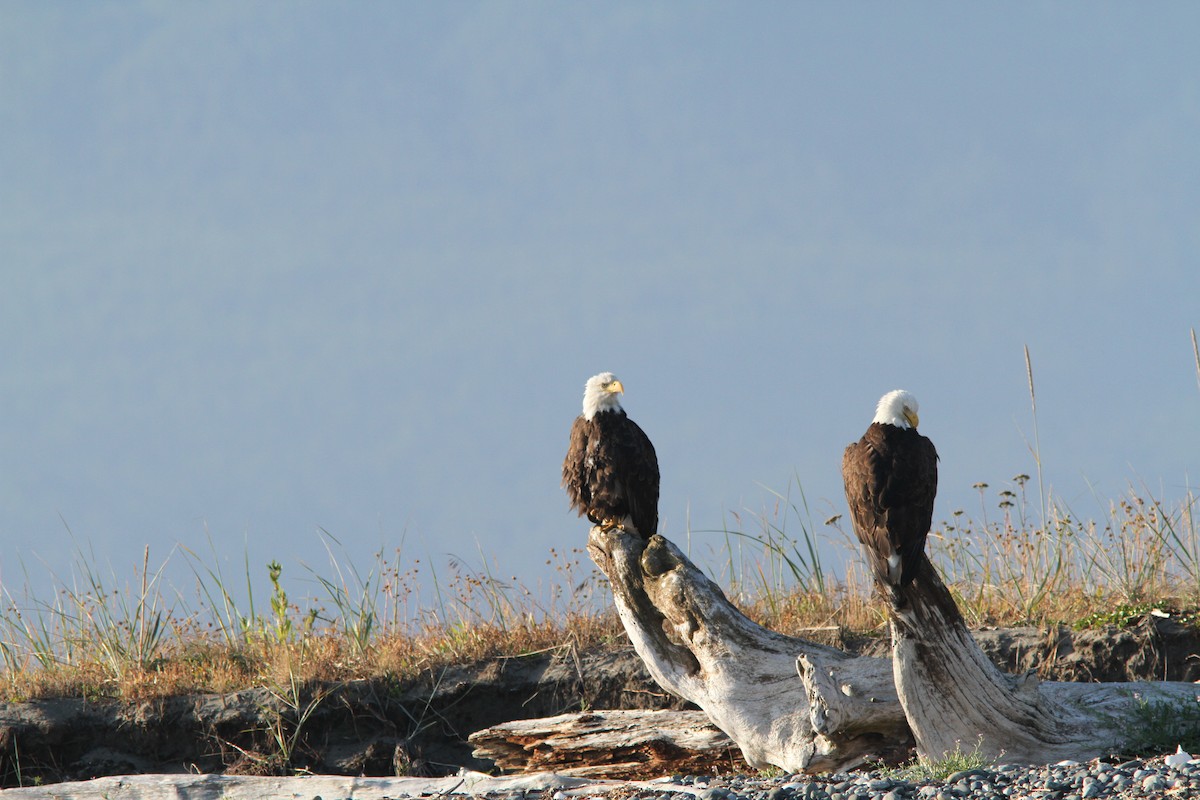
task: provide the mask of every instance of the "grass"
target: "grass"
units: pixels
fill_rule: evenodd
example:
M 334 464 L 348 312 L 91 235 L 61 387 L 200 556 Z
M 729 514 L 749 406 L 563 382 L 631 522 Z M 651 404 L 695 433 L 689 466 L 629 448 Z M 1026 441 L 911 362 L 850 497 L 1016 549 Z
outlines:
M 1127 496 L 1111 502 L 1100 520 L 1084 520 L 1050 497 L 1045 525 L 1037 524 L 1027 513 L 1024 489 L 1028 476 L 1017 475 L 1010 486 L 999 490 L 998 516 L 994 521 L 975 522 L 959 510 L 930 534 L 930 554 L 958 598 L 969 621 L 975 624 L 1070 623 L 1117 608 L 1168 602 L 1194 606 L 1200 597 L 1194 562 L 1197 555 L 1196 496 L 1190 492 L 1171 508 L 1131 490 Z
M 394 684 L 481 659 L 622 645 L 627 639 L 598 575 L 581 551 L 551 552 L 546 562 L 558 569 L 559 580 L 544 600 L 513 579 L 500 581 L 488 567 L 457 558 L 443 571 L 429 570 L 437 588 L 432 609 L 414 607 L 422 565 L 379 552 L 366 570 L 349 563 L 334 537 L 328 537 L 329 570 L 309 570 L 308 582 L 319 594 L 300 598 L 288 590 L 294 579 L 277 560 L 256 569 L 246 563 L 238 602 L 227 577 L 190 551 L 181 551 L 195 577 L 200 610 L 194 610 L 161 582 L 166 562 L 155 566 L 147 549 L 131 582 L 99 574 L 92 556 L 80 556 L 73 580 L 55 585 L 51 599 L 5 587 L 0 603 L 0 700 L 15 701 L 60 695 L 132 702 L 196 692 L 226 693 L 256 688 L 265 690 L 265 723 L 245 749 L 226 741 L 238 770 L 264 774 L 295 774 L 311 763 L 305 743 L 311 718 L 339 684 L 364 679 Z M 1175 505 L 1134 493 L 1111 503 L 1100 521 L 1082 521 L 1049 497 L 1045 524 L 1026 507 L 1027 476 L 1020 475 L 998 490 L 979 483 L 980 520 L 958 510 L 931 532 L 928 549 L 970 622 L 997 625 L 1121 626 L 1166 609 L 1183 624 L 1196 624 L 1198 610 L 1196 498 L 1190 493 Z M 721 532 L 738 555 L 727 562 L 726 591 L 752 619 L 778 632 L 816 639 L 815 631 L 886 636 L 886 618 L 861 562 L 852 562 L 839 580 L 822 567 L 802 493 L 795 489 L 776 494 L 774 507 L 732 520 L 753 525 L 749 531 L 733 526 Z M 1147 705 L 1142 714 L 1149 752 L 1196 740 L 1200 712 Z M 907 779 L 935 778 L 982 766 L 976 753 L 966 752 L 932 763 L 917 761 L 905 768 Z M 15 739 L 3 780 L 24 785 Z M 825 526 L 841 532 L 839 517 Z
M 895 773 L 907 780 L 917 782 L 943 782 L 957 773 L 982 769 L 992 766 L 993 762 L 981 754 L 980 750 L 982 742 L 978 742 L 971 751 L 962 751 L 961 743 L 956 742 L 955 750 L 939 759 L 930 759 L 919 756 L 909 763 L 897 769 Z
M 324 572 L 305 567 L 318 596 L 294 599 L 282 564 L 273 560 L 262 569 L 244 559 L 242 575 L 225 575 L 210 537 L 205 554 L 179 547 L 196 583 L 192 607 L 162 580 L 168 558 L 153 568 L 148 546 L 131 583 L 99 573 L 93 553 L 80 551 L 69 581 L 52 576 L 50 595 L 37 593 L 27 572 L 24 592 L 0 586 L 0 700 L 59 695 L 139 698 L 191 692 L 283 687 L 278 696 L 295 698 L 295 682 L 383 677 L 401 680 L 456 663 L 570 646 L 584 648 L 625 638 L 600 577 L 580 550 L 550 552 L 547 561 L 560 575 L 546 597 L 494 574 L 484 552 L 474 562 L 456 557 L 444 568 L 403 557 L 402 544 L 392 554 L 377 553 L 367 569 L 351 562 L 334 535 L 320 531 L 330 562 Z M 1098 506 L 1101 513 L 1087 520 L 1051 494 L 1043 480 L 1033 363 L 1027 346 L 1024 355 L 1032 417 L 1034 477 L 1021 473 L 997 488 L 978 482 L 979 511 L 954 510 L 930 532 L 927 549 L 969 622 L 978 625 L 1072 625 L 1079 627 L 1126 623 L 1142 614 L 1168 607 L 1190 622 L 1200 606 L 1200 529 L 1194 492 L 1170 503 L 1143 488 Z M 724 539 L 725 574 L 713 576 L 750 617 L 771 629 L 797 636 L 828 629 L 863 633 L 882 632 L 887 622 L 854 538 L 842 528 L 840 515 L 826 520 L 819 534 L 798 477 L 758 512 L 733 513 L 718 534 Z M 821 562 L 818 540 L 831 532 L 839 536 L 850 557 L 843 575 L 834 577 Z M 433 587 L 434 603 L 421 606 L 419 586 Z M 1200 350 L 1192 330 L 1192 351 L 1200 386 Z
M 627 641 L 606 589 L 582 550 L 551 551 L 546 560 L 560 575 L 547 594 L 537 595 L 514 578 L 497 578 L 482 551 L 475 562 L 455 557 L 444 568 L 380 551 L 365 569 L 349 561 L 338 539 L 321 530 L 329 562 L 327 571 L 304 567 L 317 595 L 297 597 L 288 591 L 294 579 L 276 559 L 260 567 L 243 560 L 242 575 L 225 575 L 210 538 L 206 555 L 181 546 L 156 565 L 147 546 L 130 582 L 99 572 L 94 554 L 80 550 L 69 580 L 51 576 L 49 595 L 37 592 L 26 570 L 24 590 L 0 585 L 0 701 L 66 696 L 137 701 L 189 693 L 264 689 L 273 702 L 273 720 L 261 736 L 274 746 L 242 753 L 252 770 L 276 774 L 304 768 L 296 752 L 306 725 L 336 683 L 365 679 L 403 681 L 486 658 L 607 646 Z M 930 532 L 926 549 L 969 622 L 976 625 L 1068 625 L 1079 629 L 1128 625 L 1148 615 L 1168 613 L 1182 624 L 1200 625 L 1200 528 L 1196 495 L 1190 490 L 1179 500 L 1157 498 L 1143 486 L 1107 502 L 1095 499 L 1099 513 L 1088 519 L 1051 494 L 1042 478 L 1033 372 L 1028 349 L 1025 356 L 1033 420 L 1035 477 L 1020 473 L 999 486 L 978 482 L 979 510 L 955 509 Z M 837 515 L 825 521 L 820 536 L 798 478 L 758 512 L 733 513 L 718 534 L 724 542 L 724 574 L 713 576 L 748 616 L 774 631 L 810 638 L 815 631 L 885 636 L 887 620 L 857 546 Z M 1200 707 L 1144 703 L 1138 719 L 1153 752 L 1184 742 L 1200 751 Z M 986 766 L 977 749 L 932 762 L 919 759 L 901 769 L 907 779 L 935 779 Z M 193 606 L 163 581 L 171 557 L 184 559 L 195 581 Z M 834 576 L 822 562 L 817 540 L 833 532 L 850 555 L 843 575 Z M 433 586 L 433 604 L 419 604 L 421 586 Z M 1193 352 L 1200 384 L 1200 351 L 1192 334 Z M 20 768 L 15 739 L 12 753 L 0 754 Z
M 188 607 L 181 595 L 159 582 L 168 560 L 153 566 L 149 549 L 132 583 L 98 573 L 92 553 L 77 553 L 70 581 L 53 579 L 50 592 L 38 594 L 27 574 L 23 592 L 7 584 L 0 596 L 0 699 L 11 701 L 54 696 L 111 697 L 130 700 L 200 691 L 225 692 L 261 686 L 289 698 L 296 683 L 380 677 L 403 679 L 447 665 L 573 645 L 588 647 L 624 636 L 615 615 L 597 613 L 586 595 L 599 587 L 594 575 L 579 576 L 582 551 L 549 555 L 566 584 L 554 587 L 545 602 L 514 581 L 500 582 L 485 568 L 454 560 L 449 573 L 437 576 L 436 608 L 414 610 L 408 604 L 417 591 L 420 565 L 405 562 L 399 550 L 390 558 L 379 552 L 370 568 L 362 571 L 345 559 L 336 540 L 329 536 L 330 572 L 322 576 L 309 568 L 318 596 L 295 598 L 285 568 L 275 560 L 256 571 L 249 563 L 235 582 L 188 549 L 169 555 L 186 559 L 196 582 L 197 609 Z
M 79 551 L 70 580 L 52 577 L 49 595 L 37 593 L 26 571 L 24 591 L 0 586 L 0 701 L 65 695 L 139 700 L 186 693 L 266 689 L 281 710 L 268 735 L 276 745 L 263 769 L 287 769 L 304 724 L 325 696 L 311 686 L 361 679 L 404 680 L 484 658 L 624 643 L 625 636 L 600 577 L 581 550 L 551 551 L 546 560 L 560 575 L 546 597 L 495 575 L 482 551 L 475 562 L 456 558 L 441 570 L 395 553 L 377 553 L 366 570 L 348 560 L 338 539 L 321 530 L 329 561 L 327 572 L 304 567 L 318 595 L 297 598 L 287 591 L 293 578 L 277 560 L 258 568 L 244 558 L 242 575 L 225 575 L 210 538 L 206 555 L 181 547 L 154 566 L 148 546 L 131 582 L 100 573 L 94 553 Z M 927 550 L 969 622 L 978 625 L 1069 625 L 1079 628 L 1129 624 L 1147 614 L 1170 612 L 1175 620 L 1194 625 L 1200 616 L 1200 529 L 1196 494 L 1167 502 L 1143 487 L 1096 506 L 1101 512 L 1088 519 L 1052 495 L 1043 482 L 1032 362 L 1024 350 L 1033 419 L 1035 477 L 1020 473 L 998 487 L 978 482 L 979 510 L 955 509 L 929 533 Z M 820 535 L 837 534 L 850 555 L 844 575 L 834 577 L 821 561 L 817 529 L 798 478 L 758 512 L 732 513 L 719 534 L 724 540 L 725 574 L 713 576 L 750 617 L 772 630 L 801 637 L 824 630 L 883 635 L 887 621 L 855 542 L 837 515 L 825 521 Z M 185 560 L 195 580 L 195 608 L 163 582 L 164 568 L 173 555 Z M 1162 729 L 1173 710 L 1146 706 L 1147 729 Z M 422 607 L 418 587 L 432 584 L 435 602 Z M 1200 351 L 1192 334 L 1193 355 L 1200 384 Z M 952 772 L 973 767 L 956 764 L 937 767 Z
M 1130 723 L 1130 740 L 1142 743 L 1130 756 L 1148 756 L 1172 752 L 1178 746 L 1191 753 L 1200 752 L 1200 705 L 1193 701 L 1179 701 L 1149 700 L 1141 699 L 1137 705 Z
M 98 574 L 91 554 L 79 556 L 74 578 L 55 587 L 51 599 L 5 587 L 0 612 L 0 698 L 13 700 L 60 695 L 136 699 L 199 691 L 226 692 L 257 686 L 291 698 L 297 683 L 384 677 L 402 680 L 453 664 L 570 646 L 583 648 L 625 640 L 597 574 L 582 551 L 551 552 L 547 560 L 560 574 L 547 599 L 540 599 L 514 579 L 500 580 L 485 566 L 458 559 L 442 572 L 430 571 L 436 585 L 434 608 L 412 608 L 422 565 L 379 552 L 366 570 L 349 563 L 335 538 L 325 535 L 330 564 L 327 574 L 308 569 L 318 595 L 297 600 L 288 590 L 289 576 L 277 561 L 236 577 L 245 598 L 239 606 L 229 578 L 192 551 L 181 551 L 197 581 L 198 611 L 161 583 L 164 563 L 154 566 L 148 548 L 132 582 Z M 981 483 L 978 520 L 958 509 L 930 533 L 929 551 L 970 622 L 981 625 L 1123 625 L 1158 608 L 1190 623 L 1200 605 L 1200 542 L 1194 493 L 1172 505 L 1136 492 L 1112 502 L 1099 520 L 1083 520 L 1048 496 L 1045 516 L 1029 507 L 1028 476 L 1020 475 L 997 489 Z M 776 505 L 757 516 L 740 515 L 724 533 L 729 543 L 729 574 L 718 578 L 747 614 L 770 629 L 801 636 L 823 629 L 882 634 L 886 620 L 861 563 L 851 563 L 844 577 L 835 579 L 820 565 L 813 524 L 797 486 L 776 494 Z M 836 516 L 825 525 L 850 541 Z

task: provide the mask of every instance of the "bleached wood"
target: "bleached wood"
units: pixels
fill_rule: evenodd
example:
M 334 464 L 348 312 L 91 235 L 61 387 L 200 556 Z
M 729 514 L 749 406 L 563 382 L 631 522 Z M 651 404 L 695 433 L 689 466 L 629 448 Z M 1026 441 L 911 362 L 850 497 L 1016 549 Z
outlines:
M 1200 701 L 1200 692 L 1195 684 L 1178 682 L 1086 683 L 1042 682 L 1032 675 L 1014 676 L 1002 672 L 986 656 L 973 638 L 951 595 L 925 556 L 913 583 L 887 592 L 893 647 L 893 670 L 897 691 L 921 755 L 935 760 L 958 750 L 968 752 L 976 748 L 987 757 L 1015 763 L 1048 763 L 1066 759 L 1081 761 L 1114 752 L 1126 752 L 1141 746 L 1136 737 L 1145 733 L 1136 723 L 1139 704 L 1151 702 L 1194 704 Z
M 904 758 L 907 745 L 914 740 L 921 755 L 936 759 L 952 752 L 979 749 L 985 756 L 1015 763 L 1047 763 L 1065 759 L 1082 760 L 1140 747 L 1137 713 L 1144 702 L 1200 703 L 1200 690 L 1195 684 L 1178 682 L 1086 683 L 1042 682 L 1031 676 L 1011 676 L 998 669 L 975 642 L 950 594 L 926 557 L 915 581 L 895 591 L 887 587 L 893 644 L 891 663 L 884 659 L 850 656 L 832 648 L 769 631 L 746 618 L 672 543 L 658 535 L 648 541 L 616 531 L 591 530 L 588 552 L 610 581 L 617 611 L 634 646 L 658 684 L 697 705 L 736 742 L 752 767 L 774 765 L 789 771 L 818 771 L 849 768 L 869 758 Z
M 711 723 L 703 711 L 683 711 L 608 710 L 558 715 L 554 717 L 506 722 L 472 734 L 469 738 L 475 757 L 492 760 L 500 769 L 511 771 L 545 771 L 574 776 L 598 775 L 610 778 L 648 777 L 674 773 L 691 774 L 708 772 L 714 764 L 734 769 L 745 766 L 733 741 Z
M 215 800 L 280 800 L 284 798 L 353 798 L 357 800 L 393 800 L 400 798 L 479 797 L 563 796 L 584 798 L 613 795 L 620 798 L 640 793 L 689 791 L 689 787 L 660 781 L 650 782 L 594 779 L 543 773 L 506 777 L 492 777 L 475 771 L 441 778 L 368 778 L 324 775 L 281 777 L 242 776 L 205 774 L 155 774 L 109 777 L 88 780 L 0 790 L 0 800 Z
M 830 647 L 773 632 L 751 621 L 670 541 L 658 535 L 647 541 L 624 532 L 593 527 L 589 536 L 589 554 L 610 582 L 616 608 L 634 647 L 659 685 L 701 707 L 714 724 L 736 741 L 749 765 L 756 767 L 776 766 L 792 772 L 850 768 L 872 758 L 896 760 L 910 752 L 911 740 L 886 659 L 854 657 Z

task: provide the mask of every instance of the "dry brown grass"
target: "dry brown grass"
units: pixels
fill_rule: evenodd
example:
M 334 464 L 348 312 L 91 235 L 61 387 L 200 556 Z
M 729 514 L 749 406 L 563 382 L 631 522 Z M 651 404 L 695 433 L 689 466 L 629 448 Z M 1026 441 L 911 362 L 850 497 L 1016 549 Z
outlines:
M 957 509 L 930 533 L 927 549 L 970 624 L 999 626 L 1076 624 L 1130 608 L 1157 606 L 1181 610 L 1200 606 L 1200 528 L 1196 517 L 1197 497 L 1191 492 L 1170 506 L 1142 491 L 1111 501 L 1100 520 L 1083 520 L 1047 493 L 1043 512 L 1025 492 L 1031 477 L 1020 474 L 998 489 L 979 482 L 980 512 L 977 518 Z M 762 569 L 740 570 L 730 596 L 739 598 L 750 616 L 775 630 L 800 635 L 806 630 L 834 626 L 855 633 L 884 632 L 887 616 L 873 597 L 864 561 L 853 560 L 840 582 L 824 577 L 818 590 L 811 580 L 782 593 L 742 590 L 747 585 L 760 590 Z M 767 564 L 784 552 L 808 549 L 782 547 L 778 541 L 764 541 L 757 562 Z M 825 523 L 855 553 L 852 535 L 842 529 L 840 516 Z M 807 536 L 811 522 L 801 528 Z
M 328 596 L 295 603 L 286 593 L 278 564 L 269 565 L 270 612 L 238 610 L 221 575 L 196 573 L 213 583 L 200 590 L 211 611 L 166 614 L 162 597 L 144 563 L 137 591 L 112 592 L 84 565 L 85 592 L 55 588 L 53 604 L 28 597 L 24 606 L 10 595 L 0 613 L 0 649 L 5 667 L 0 675 L 0 699 L 12 701 L 58 696 L 108 697 L 131 701 L 196 692 L 231 692 L 253 687 L 285 687 L 308 683 L 367 679 L 408 680 L 423 672 L 485 659 L 572 647 L 584 649 L 615 641 L 624 635 L 615 614 L 589 610 L 600 606 L 588 597 L 598 587 L 594 574 L 579 580 L 581 550 L 567 554 L 552 552 L 548 563 L 557 563 L 565 582 L 540 600 L 514 580 L 502 583 L 459 562 L 438 589 L 437 606 L 406 618 L 401 612 L 418 574 L 413 567 L 403 570 L 380 558 L 369 577 L 361 577 L 346 565 L 334 565 L 337 582 L 321 579 Z
M 261 642 L 256 646 L 232 648 L 222 641 L 175 643 L 163 647 L 160 656 L 151 664 L 131 665 L 116 679 L 99 660 L 51 668 L 33 668 L 5 674 L 3 698 L 8 701 L 59 696 L 109 697 L 132 701 L 197 692 L 227 693 L 254 687 L 285 685 L 294 680 L 303 683 L 383 678 L 404 681 L 424 672 L 506 655 L 526 654 L 573 646 L 583 649 L 611 642 L 624 635 L 614 615 L 603 614 L 518 628 L 479 627 L 466 636 L 444 633 L 381 635 L 365 654 L 354 653 L 344 638 L 331 631 L 286 642 Z
M 228 692 L 254 687 L 293 687 L 299 683 L 361 679 L 407 680 L 425 672 L 488 658 L 574 647 L 580 650 L 626 640 L 606 592 L 582 551 L 549 554 L 562 580 L 541 599 L 513 579 L 501 581 L 460 561 L 439 577 L 434 607 L 412 613 L 416 566 L 379 558 L 367 574 L 332 560 L 333 578 L 317 578 L 327 596 L 296 603 L 287 596 L 277 565 L 271 565 L 269 611 L 237 609 L 220 574 L 197 568 L 208 604 L 202 614 L 168 610 L 147 554 L 133 591 L 113 592 L 84 566 L 83 590 L 56 589 L 54 603 L 21 602 L 9 595 L 0 611 L 0 697 L 9 700 L 54 696 L 110 697 L 135 700 L 194 692 Z M 929 551 L 971 623 L 979 625 L 1044 625 L 1119 618 L 1122 611 L 1162 604 L 1192 610 L 1200 603 L 1200 541 L 1193 494 L 1170 506 L 1134 493 L 1111 503 L 1102 519 L 1085 522 L 1051 500 L 1032 509 L 1024 491 L 1029 477 L 1019 476 L 998 491 L 979 483 L 981 510 L 977 521 L 958 509 L 930 534 Z M 887 621 L 861 562 L 851 562 L 844 576 L 834 579 L 813 559 L 812 523 L 803 517 L 802 505 L 785 501 L 769 513 L 790 518 L 791 532 L 777 517 L 754 520 L 754 532 L 726 531 L 739 556 L 721 582 L 751 618 L 779 632 L 815 638 L 828 631 L 884 635 Z M 825 524 L 832 535 L 850 541 L 836 517 Z

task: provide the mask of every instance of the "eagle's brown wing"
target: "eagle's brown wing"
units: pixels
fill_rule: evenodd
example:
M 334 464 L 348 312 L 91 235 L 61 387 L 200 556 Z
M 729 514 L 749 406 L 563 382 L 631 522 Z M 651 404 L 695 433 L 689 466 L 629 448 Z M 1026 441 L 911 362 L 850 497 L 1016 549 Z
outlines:
M 658 505 L 660 486 L 660 475 L 655 448 L 646 434 L 633 420 L 626 418 L 619 441 L 620 465 L 616 472 L 624 484 L 624 493 L 628 506 L 628 513 L 638 533 L 644 538 L 649 538 L 657 533 L 658 521 Z
M 581 415 L 573 422 L 570 432 L 568 448 L 562 467 L 562 486 L 566 489 L 570 503 L 570 508 L 581 516 L 588 514 L 590 519 L 591 489 L 587 466 L 589 442 L 589 433 L 594 426 Z
M 567 455 L 564 461 L 562 482 L 567 491 L 573 509 L 598 524 L 606 520 L 621 521 L 628 515 L 638 535 L 648 538 L 657 532 L 660 477 L 655 449 L 644 431 L 621 411 L 597 413 L 590 422 L 580 415 L 572 426 Z
M 855 532 L 862 544 L 867 547 L 873 571 L 878 579 L 887 585 L 901 585 L 911 582 L 921 559 L 931 522 L 937 483 L 937 453 L 931 441 L 914 430 L 873 423 L 861 439 L 845 449 L 842 468 L 845 490 Z

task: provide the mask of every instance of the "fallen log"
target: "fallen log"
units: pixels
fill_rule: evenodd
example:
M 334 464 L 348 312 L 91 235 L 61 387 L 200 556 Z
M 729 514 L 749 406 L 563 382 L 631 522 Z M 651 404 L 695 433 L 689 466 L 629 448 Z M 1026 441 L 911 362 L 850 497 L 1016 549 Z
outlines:
M 886 659 L 851 656 L 834 648 L 771 631 L 746 618 L 672 542 L 658 535 L 647 540 L 615 529 L 606 531 L 594 526 L 589 533 L 588 553 L 608 579 L 619 615 L 634 647 L 656 681 L 667 690 L 698 705 L 740 748 L 746 761 L 755 768 L 775 766 L 791 772 L 847 769 L 873 759 L 894 763 L 909 756 L 913 742 L 892 680 L 891 667 Z
M 469 738 L 477 758 L 491 760 L 504 771 L 551 772 L 562 775 L 629 779 L 661 776 L 665 774 L 704 774 L 716 767 L 734 771 L 745 771 L 745 765 L 734 742 L 711 723 L 703 711 L 655 711 L 605 710 L 507 722 L 473 733 Z
M 638 782 L 572 777 L 545 773 L 496 778 L 479 772 L 465 771 L 457 775 L 439 778 L 397 778 L 312 775 L 279 777 L 181 773 L 117 776 L 20 788 L 0 789 L 0 800 L 179 800 L 278 800 L 282 798 L 353 798 L 357 800 L 396 800 L 400 798 L 560 797 L 575 798 L 607 797 L 624 798 L 640 794 L 687 792 L 691 787 L 662 781 Z

